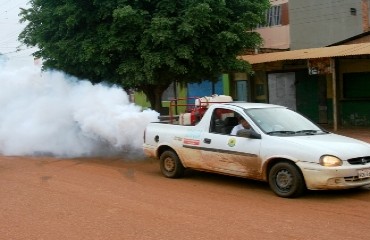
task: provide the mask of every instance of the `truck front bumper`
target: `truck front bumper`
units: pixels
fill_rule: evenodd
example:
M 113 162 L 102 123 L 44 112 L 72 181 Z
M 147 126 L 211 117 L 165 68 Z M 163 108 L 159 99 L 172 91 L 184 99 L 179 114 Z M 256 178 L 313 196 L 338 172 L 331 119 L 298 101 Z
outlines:
M 327 189 L 343 189 L 354 188 L 364 186 L 370 184 L 370 177 L 360 177 L 359 170 L 369 169 L 370 172 L 370 164 L 362 165 L 346 165 L 335 167 L 325 167 L 318 164 L 310 163 L 298 162 L 297 164 L 301 170 L 305 179 L 306 184 L 307 188 L 312 190 Z

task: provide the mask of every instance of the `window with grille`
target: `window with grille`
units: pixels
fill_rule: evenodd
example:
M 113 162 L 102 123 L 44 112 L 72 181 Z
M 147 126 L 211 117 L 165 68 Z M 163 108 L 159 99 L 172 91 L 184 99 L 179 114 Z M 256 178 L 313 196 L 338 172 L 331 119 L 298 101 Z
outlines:
M 260 28 L 265 27 L 270 27 L 274 26 L 281 25 L 282 15 L 282 9 L 281 5 L 275 5 L 277 6 L 272 6 L 266 13 L 266 23 L 265 25 L 261 25 L 257 26 Z
M 267 15 L 267 22 L 268 26 L 273 26 L 280 25 L 281 23 L 281 6 L 279 5 L 275 6 L 274 6 L 269 9 Z

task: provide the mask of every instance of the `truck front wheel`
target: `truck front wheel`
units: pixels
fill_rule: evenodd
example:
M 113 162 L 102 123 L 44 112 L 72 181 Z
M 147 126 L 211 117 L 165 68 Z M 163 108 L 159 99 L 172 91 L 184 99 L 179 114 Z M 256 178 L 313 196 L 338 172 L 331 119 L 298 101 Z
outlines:
M 172 151 L 166 151 L 161 154 L 160 159 L 160 168 L 162 173 L 165 177 L 172 178 L 179 178 L 183 176 L 185 169 L 178 157 L 176 153 Z
M 277 162 L 271 169 L 269 173 L 269 183 L 270 187 L 277 196 L 288 198 L 292 198 L 297 197 L 303 194 L 306 188 L 305 184 L 304 179 L 301 173 L 293 163 L 287 162 Z

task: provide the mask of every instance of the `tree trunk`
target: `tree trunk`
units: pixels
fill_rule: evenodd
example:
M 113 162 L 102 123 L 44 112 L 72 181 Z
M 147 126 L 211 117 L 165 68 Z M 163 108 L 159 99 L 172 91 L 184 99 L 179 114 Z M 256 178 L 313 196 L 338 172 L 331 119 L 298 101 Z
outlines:
M 143 86 L 142 90 L 147 97 L 151 105 L 151 108 L 156 111 L 160 113 L 161 112 L 162 104 L 162 96 L 163 92 L 167 89 L 169 85 L 148 85 L 144 87 Z

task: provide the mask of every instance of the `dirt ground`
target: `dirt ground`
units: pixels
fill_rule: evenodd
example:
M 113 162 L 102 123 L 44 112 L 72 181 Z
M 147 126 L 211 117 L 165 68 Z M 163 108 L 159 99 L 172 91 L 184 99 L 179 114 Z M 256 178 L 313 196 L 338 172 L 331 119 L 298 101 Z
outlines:
M 369 232 L 370 214 L 370 186 L 357 189 L 341 191 L 311 191 L 299 199 L 285 199 L 277 197 L 272 193 L 266 183 L 231 177 L 193 171 L 188 171 L 183 179 L 169 179 L 162 177 L 157 161 L 140 158 L 128 160 L 123 158 L 92 158 L 64 159 L 45 157 L 9 157 L 1 156 L 0 164 L 0 239 L 133 239 L 326 239 L 365 239 Z M 360 130 L 356 133 L 343 130 L 339 132 L 370 142 L 370 131 Z

